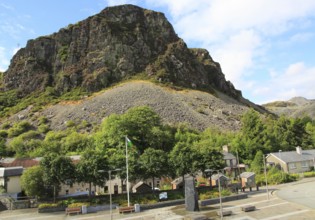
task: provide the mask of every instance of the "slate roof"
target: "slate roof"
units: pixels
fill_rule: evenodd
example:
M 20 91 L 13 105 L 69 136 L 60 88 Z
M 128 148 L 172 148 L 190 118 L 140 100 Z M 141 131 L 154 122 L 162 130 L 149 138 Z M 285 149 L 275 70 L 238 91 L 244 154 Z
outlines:
M 290 151 L 280 152 L 270 153 L 270 156 L 271 155 L 286 163 L 293 162 L 297 162 L 314 160 L 315 156 L 315 150 L 302 150 L 302 154 L 299 154 L 295 151 Z M 268 158 L 269 156 L 269 155 L 267 156 Z
M 221 174 L 215 174 L 211 176 L 211 179 L 214 180 L 218 180 L 219 178 L 228 179 L 230 179 L 228 177 L 220 173 Z
M 229 160 L 236 159 L 236 157 L 232 154 L 228 152 L 222 152 L 224 160 Z
M 7 177 L 14 176 L 18 176 L 22 175 L 23 171 L 23 167 L 19 166 L 20 167 L 0 167 L 0 177 Z
M 254 175 L 255 177 L 255 173 L 253 172 L 244 172 L 240 174 L 241 178 L 248 178 Z

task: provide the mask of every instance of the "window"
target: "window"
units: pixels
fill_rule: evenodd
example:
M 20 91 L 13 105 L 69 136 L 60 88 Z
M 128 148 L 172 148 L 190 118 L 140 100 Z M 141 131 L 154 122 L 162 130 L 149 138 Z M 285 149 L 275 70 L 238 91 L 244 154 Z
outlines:
M 292 169 L 296 169 L 296 167 L 295 163 L 289 163 L 289 168 Z
M 305 168 L 306 167 L 308 167 L 308 165 L 307 161 L 302 161 L 301 164 L 301 166 Z

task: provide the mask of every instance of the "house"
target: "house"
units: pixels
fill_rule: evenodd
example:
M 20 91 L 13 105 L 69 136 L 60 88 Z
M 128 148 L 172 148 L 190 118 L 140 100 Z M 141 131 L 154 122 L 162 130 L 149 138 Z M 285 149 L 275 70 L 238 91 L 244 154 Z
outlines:
M 300 173 L 312 170 L 314 168 L 315 164 L 315 149 L 313 150 L 302 150 L 300 146 L 296 147 L 296 151 L 288 151 L 284 152 L 280 151 L 279 152 L 271 153 L 266 157 L 267 163 L 267 164 L 272 165 L 279 166 L 279 168 L 283 171 L 287 173 Z
M 135 193 L 143 193 L 152 192 L 152 187 L 142 181 L 139 182 L 132 187 L 132 192 Z
M 241 180 L 242 188 L 251 188 L 256 186 L 255 175 L 257 175 L 253 172 L 243 172 L 242 174 L 241 172 L 240 178 L 241 176 Z
M 7 194 L 16 194 L 21 192 L 22 191 L 20 182 L 20 178 L 23 172 L 23 167 L 19 166 L 20 167 L 0 167 L 0 186 L 3 186 Z
M 225 167 L 224 169 L 226 174 L 234 178 L 240 175 L 240 173 L 245 171 L 246 167 L 244 164 L 239 164 L 239 159 L 231 153 L 229 151 L 229 146 L 227 145 L 225 145 L 221 148 L 223 148 L 222 155 L 223 153 L 223 158 L 225 162 Z
M 171 182 L 172 186 L 172 189 L 182 189 L 184 186 L 183 177 L 178 177 L 180 178 L 177 178 Z
M 225 187 L 227 186 L 229 182 L 229 178 L 221 173 L 217 174 L 215 174 L 211 176 L 212 186 L 219 186 L 219 180 L 220 182 L 221 187 Z

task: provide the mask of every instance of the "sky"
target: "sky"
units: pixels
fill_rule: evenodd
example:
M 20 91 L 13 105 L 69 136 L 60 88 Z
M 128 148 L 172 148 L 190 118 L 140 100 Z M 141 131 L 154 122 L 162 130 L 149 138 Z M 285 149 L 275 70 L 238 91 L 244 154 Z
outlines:
M 227 80 L 231 81 L 237 89 L 241 90 L 244 97 L 255 103 L 260 104 L 278 100 L 288 100 L 294 97 L 300 96 L 310 99 L 315 99 L 315 0 L 309 0 L 170 0 L 55 0 L 51 1 L 35 0 L 0 0 L 0 71 L 4 71 L 8 68 L 11 59 L 18 49 L 25 47 L 28 40 L 36 38 L 40 36 L 52 34 L 62 28 L 98 13 L 106 7 L 124 4 L 133 4 L 148 9 L 164 13 L 173 26 L 176 32 L 186 43 L 190 48 L 206 48 L 214 60 L 219 62 Z

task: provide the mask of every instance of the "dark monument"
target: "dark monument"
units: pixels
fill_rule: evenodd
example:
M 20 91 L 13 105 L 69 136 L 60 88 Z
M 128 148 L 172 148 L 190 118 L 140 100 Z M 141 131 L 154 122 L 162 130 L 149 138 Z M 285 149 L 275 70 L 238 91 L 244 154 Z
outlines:
M 193 177 L 191 176 L 187 176 L 189 177 L 185 177 L 185 198 L 186 210 L 189 211 L 199 211 L 198 199 L 198 195 L 195 188 L 195 182 Z

